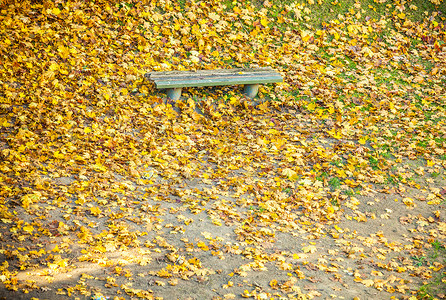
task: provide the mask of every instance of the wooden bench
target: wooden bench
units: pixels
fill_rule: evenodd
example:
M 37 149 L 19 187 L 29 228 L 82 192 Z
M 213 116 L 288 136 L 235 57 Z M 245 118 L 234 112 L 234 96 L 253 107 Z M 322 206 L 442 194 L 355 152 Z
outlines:
M 153 81 L 157 89 L 167 89 L 167 97 L 173 100 L 178 100 L 181 95 L 181 89 L 184 87 L 197 87 L 212 86 L 235 85 L 244 84 L 244 92 L 249 98 L 254 98 L 257 94 L 260 84 L 282 82 L 282 77 L 278 72 L 268 67 L 251 69 L 244 68 L 238 69 L 204 70 L 196 71 L 179 71 L 151 72 L 146 74 L 149 80 Z

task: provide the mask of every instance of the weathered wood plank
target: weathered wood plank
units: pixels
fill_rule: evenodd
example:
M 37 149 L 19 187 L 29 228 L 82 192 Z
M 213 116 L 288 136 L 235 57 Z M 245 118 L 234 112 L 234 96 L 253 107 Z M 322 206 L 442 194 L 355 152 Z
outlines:
M 231 69 L 210 70 L 188 71 L 178 71 L 152 72 L 144 75 L 154 82 L 157 88 L 162 89 L 167 89 L 168 97 L 174 100 L 178 100 L 181 96 L 181 88 L 186 87 L 223 86 L 221 85 L 245 85 L 244 93 L 250 98 L 254 98 L 258 92 L 259 84 L 281 82 L 283 81 L 282 76 L 270 67 L 251 69 L 247 68 Z
M 187 71 L 175 71 L 155 72 L 151 72 L 145 75 L 149 78 L 153 79 L 165 77 L 186 77 L 193 76 L 222 75 L 246 74 L 250 74 L 269 73 L 271 72 L 278 73 L 268 66 L 263 68 L 249 69 L 250 68 L 230 69 L 209 70 Z
M 161 80 L 159 79 L 155 81 L 156 88 L 164 88 L 187 87 L 200 87 L 207 86 L 230 85 L 249 84 L 270 83 L 281 82 L 283 78 L 279 75 L 273 75 L 257 77 L 251 75 L 242 77 L 241 76 L 227 77 L 213 77 L 208 78 L 204 77 L 200 78 L 187 78 L 181 79 L 177 78 L 175 79 Z
M 171 81 L 180 80 L 194 80 L 215 79 L 234 78 L 255 77 L 260 78 L 264 77 L 277 76 L 281 78 L 280 74 L 273 72 L 263 72 L 259 73 L 248 73 L 226 74 L 201 74 L 199 73 L 186 76 L 185 75 L 157 76 L 153 76 L 148 78 L 154 81 L 158 81 L 173 80 Z

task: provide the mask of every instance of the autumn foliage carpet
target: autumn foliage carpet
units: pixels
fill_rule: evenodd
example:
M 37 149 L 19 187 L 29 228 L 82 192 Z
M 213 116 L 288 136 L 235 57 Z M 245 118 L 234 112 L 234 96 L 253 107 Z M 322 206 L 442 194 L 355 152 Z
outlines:
M 442 1 L 318 1 L 164 1 L 59 1 L 4 2 L 0 7 L 0 294 L 7 299 L 64 299 L 68 298 L 151 299 L 310 299 L 315 298 L 408 299 L 445 297 L 446 189 L 446 38 L 445 5 Z M 243 97 L 240 86 L 186 89 L 180 102 L 171 103 L 143 77 L 149 71 L 209 69 L 270 66 L 283 75 L 284 83 L 262 86 L 258 98 L 250 100 Z M 426 2 L 432 10 L 422 10 Z

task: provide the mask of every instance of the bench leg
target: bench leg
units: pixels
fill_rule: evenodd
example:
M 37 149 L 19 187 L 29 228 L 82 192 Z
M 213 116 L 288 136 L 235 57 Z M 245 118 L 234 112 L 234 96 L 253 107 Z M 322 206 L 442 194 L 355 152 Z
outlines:
M 257 95 L 259 87 L 259 84 L 249 84 L 244 86 L 244 94 L 245 94 L 250 98 L 252 99 L 253 98 Z
M 179 100 L 181 95 L 182 89 L 183 88 L 169 88 L 167 91 L 167 97 L 172 100 Z

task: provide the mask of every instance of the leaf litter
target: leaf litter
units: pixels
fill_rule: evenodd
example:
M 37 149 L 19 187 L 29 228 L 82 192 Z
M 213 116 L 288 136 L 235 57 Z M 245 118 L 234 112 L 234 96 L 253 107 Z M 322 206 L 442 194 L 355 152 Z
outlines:
M 416 23 L 407 16 L 414 7 L 396 0 L 379 20 L 366 17 L 360 3 L 319 29 L 309 24 L 313 1 L 306 3 L 244 5 L 236 1 L 226 5 L 217 1 L 176 3 L 171 1 L 113 2 L 41 2 L 1 7 L 0 128 L 1 276 L 4 296 L 17 298 L 92 297 L 159 299 L 238 299 L 306 299 L 331 297 L 416 299 L 421 285 L 438 276 L 444 285 L 445 260 L 428 259 L 430 249 L 444 250 L 446 230 L 444 215 L 446 148 L 445 126 L 446 38 L 444 17 L 435 11 Z M 284 84 L 262 86 L 258 100 L 246 100 L 237 87 L 186 89 L 182 102 L 170 103 L 143 76 L 150 71 L 228 68 L 259 65 L 275 67 L 285 78 Z

